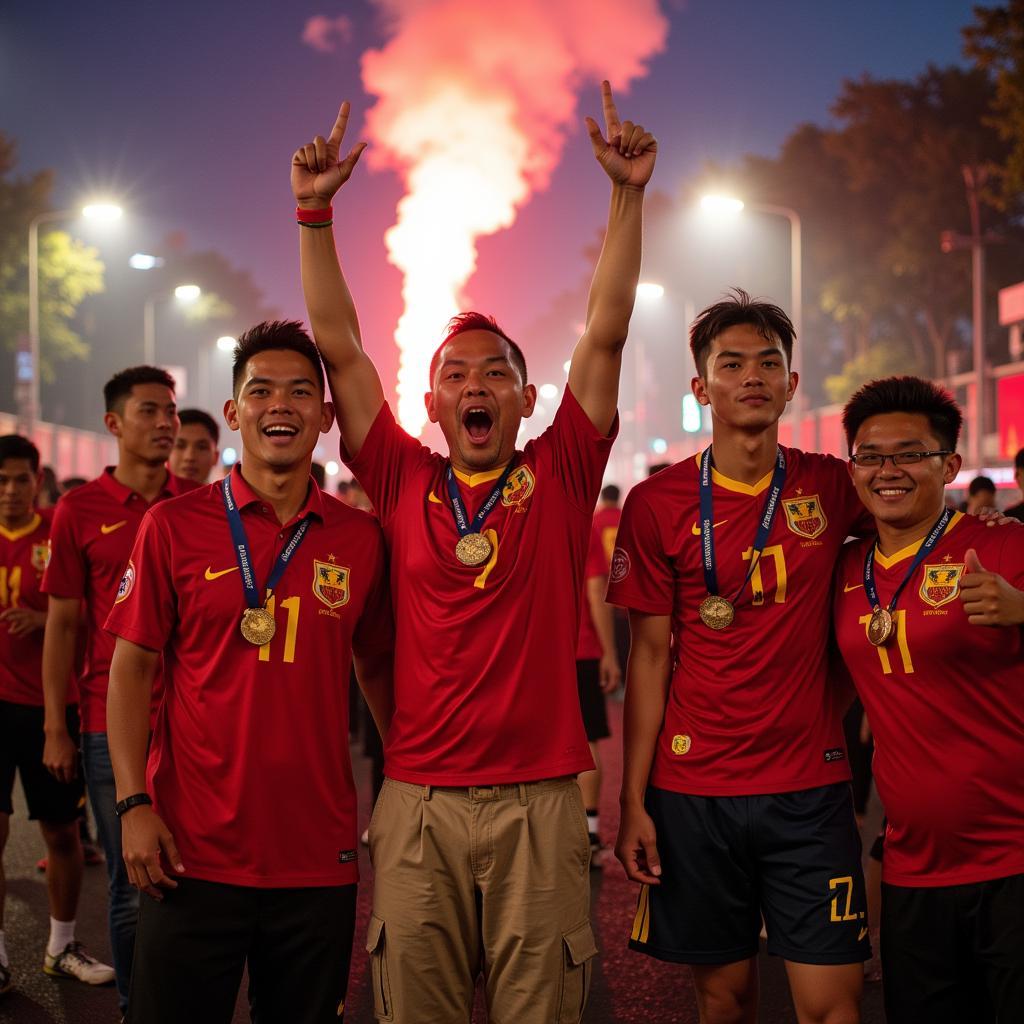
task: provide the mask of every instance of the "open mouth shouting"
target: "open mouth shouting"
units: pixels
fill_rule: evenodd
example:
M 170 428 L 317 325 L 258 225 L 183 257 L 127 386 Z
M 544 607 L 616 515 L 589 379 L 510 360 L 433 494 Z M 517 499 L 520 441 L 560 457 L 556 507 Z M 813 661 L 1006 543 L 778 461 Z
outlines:
M 471 443 L 475 446 L 483 446 L 487 444 L 493 434 L 494 420 L 490 411 L 481 405 L 466 406 L 462 414 L 462 425 Z

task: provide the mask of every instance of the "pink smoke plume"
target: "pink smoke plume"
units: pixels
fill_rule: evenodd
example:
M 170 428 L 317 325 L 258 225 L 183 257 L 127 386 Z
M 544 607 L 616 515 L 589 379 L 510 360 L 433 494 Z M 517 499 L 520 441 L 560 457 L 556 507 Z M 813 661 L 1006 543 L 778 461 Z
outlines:
M 347 44 L 352 40 L 353 28 L 351 19 L 343 15 L 331 18 L 323 15 L 317 15 L 309 18 L 306 23 L 302 35 L 302 41 L 314 49 L 324 53 L 332 53 L 337 49 L 338 43 Z
M 407 429 L 417 434 L 426 422 L 422 399 L 431 354 L 447 319 L 460 309 L 460 291 L 476 267 L 476 239 L 509 226 L 532 193 L 547 186 L 576 118 L 576 89 L 606 77 L 619 90 L 646 72 L 646 60 L 664 48 L 668 27 L 656 0 L 496 0 L 374 0 L 386 20 L 391 39 L 380 49 L 366 52 L 361 65 L 364 88 L 379 99 L 367 114 L 368 157 L 374 166 L 398 170 L 407 190 L 397 207 L 397 223 L 385 234 L 390 261 L 402 271 L 405 310 L 394 333 L 400 352 L 398 417 Z

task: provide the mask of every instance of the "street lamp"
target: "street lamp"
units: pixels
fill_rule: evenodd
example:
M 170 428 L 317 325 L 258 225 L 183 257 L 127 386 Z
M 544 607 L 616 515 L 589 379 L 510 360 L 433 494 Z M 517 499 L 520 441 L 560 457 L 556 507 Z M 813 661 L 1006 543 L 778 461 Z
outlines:
M 188 283 L 177 286 L 171 293 L 163 292 L 148 297 L 144 304 L 144 345 L 143 360 L 146 365 L 155 365 L 156 354 L 155 307 L 156 303 L 173 296 L 177 302 L 188 305 L 196 301 L 202 293 L 201 287 L 195 284 Z
M 22 409 L 22 417 L 28 430 L 41 416 L 40 384 L 41 380 L 40 337 L 39 326 L 40 315 L 39 298 L 39 229 L 42 224 L 73 218 L 79 214 L 98 223 L 108 223 L 119 219 L 123 213 L 121 206 L 110 203 L 91 203 L 78 210 L 49 211 L 36 215 L 29 223 L 28 239 L 29 337 L 31 369 L 32 375 L 27 409 Z
M 801 221 L 798 213 L 790 207 L 760 203 L 747 203 L 736 197 L 717 195 L 705 195 L 700 202 L 701 208 L 706 212 L 716 215 L 737 215 L 745 208 L 755 212 L 782 217 L 788 220 L 790 225 L 791 275 L 791 313 L 794 332 L 799 343 L 794 346 L 791 369 L 799 375 L 802 371 L 803 358 L 802 317 L 802 256 Z M 793 426 L 793 447 L 801 448 L 803 392 L 798 388 L 790 413 Z

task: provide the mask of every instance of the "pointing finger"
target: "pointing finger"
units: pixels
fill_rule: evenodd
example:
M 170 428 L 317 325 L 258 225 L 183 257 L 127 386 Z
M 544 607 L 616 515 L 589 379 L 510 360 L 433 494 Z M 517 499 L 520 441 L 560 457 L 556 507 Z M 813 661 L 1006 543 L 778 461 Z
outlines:
M 344 136 L 346 129 L 350 113 L 350 104 L 347 100 L 342 103 L 337 117 L 327 142 L 335 146 L 339 146 Z
M 610 139 L 619 133 L 620 124 L 609 81 L 606 80 L 602 82 L 602 103 L 607 135 Z

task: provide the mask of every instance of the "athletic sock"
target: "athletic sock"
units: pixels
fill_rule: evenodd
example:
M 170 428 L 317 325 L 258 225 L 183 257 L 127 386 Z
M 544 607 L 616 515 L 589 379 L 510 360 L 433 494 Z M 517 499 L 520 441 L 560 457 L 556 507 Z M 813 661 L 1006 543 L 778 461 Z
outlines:
M 599 810 L 596 808 L 586 808 L 587 828 L 592 837 L 599 835 Z
M 48 954 L 55 957 L 61 954 L 68 945 L 74 941 L 76 921 L 62 922 L 50 917 L 50 935 L 47 947 Z
M 5 934 L 4 930 L 0 930 L 0 966 L 9 967 L 9 960 L 6 947 Z

